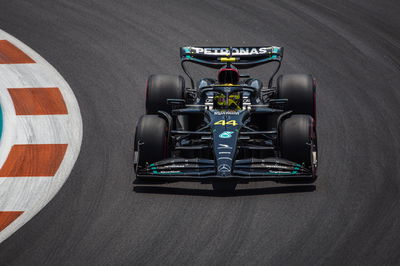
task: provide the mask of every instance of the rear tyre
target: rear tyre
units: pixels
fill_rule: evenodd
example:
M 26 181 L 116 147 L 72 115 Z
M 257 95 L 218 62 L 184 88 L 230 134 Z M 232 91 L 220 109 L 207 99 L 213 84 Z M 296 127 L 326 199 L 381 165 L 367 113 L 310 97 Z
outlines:
M 317 148 L 316 143 L 316 137 L 314 124 L 314 119 L 309 115 L 293 115 L 283 121 L 280 128 L 280 139 L 281 157 L 288 160 L 298 163 L 311 170 L 313 174 L 314 181 L 316 177 Z
M 171 112 L 171 106 L 167 104 L 167 99 L 185 99 L 185 82 L 183 76 L 166 75 L 163 74 L 159 75 L 151 75 L 148 79 L 147 83 L 146 96 L 146 114 L 155 114 L 159 111 Z
M 316 87 L 314 78 L 310 75 L 302 74 L 288 74 L 286 75 L 280 75 L 277 80 L 277 98 L 289 99 L 285 109 L 288 110 L 292 110 L 294 114 L 302 114 L 309 115 L 316 119 L 316 100 L 315 95 L 316 91 Z
M 135 153 L 139 157 L 135 159 L 137 159 L 137 163 L 139 167 L 144 167 L 149 164 L 162 160 L 168 157 L 169 152 L 168 145 L 168 129 L 167 122 L 162 118 L 156 115 L 143 115 L 140 119 L 138 123 L 136 128 L 135 143 Z

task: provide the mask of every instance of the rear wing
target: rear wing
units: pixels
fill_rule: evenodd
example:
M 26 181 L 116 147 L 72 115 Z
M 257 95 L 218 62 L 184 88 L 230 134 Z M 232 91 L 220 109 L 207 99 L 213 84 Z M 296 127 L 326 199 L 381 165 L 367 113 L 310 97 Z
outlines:
M 269 46 L 247 47 L 196 47 L 188 46 L 180 48 L 180 55 L 182 63 L 189 61 L 209 67 L 218 68 L 229 63 L 240 69 L 248 68 L 274 61 L 281 62 L 283 55 L 283 47 Z
M 244 69 L 253 67 L 271 62 L 277 62 L 279 63 L 275 71 L 270 78 L 268 84 L 268 88 L 272 87 L 273 79 L 279 70 L 283 56 L 284 47 L 270 46 L 244 47 L 197 47 L 187 46 L 180 48 L 181 65 L 183 70 L 190 79 L 192 89 L 195 88 L 193 79 L 186 69 L 185 64 L 186 62 L 190 62 L 213 68 L 219 68 L 225 65 L 232 65 L 239 69 Z

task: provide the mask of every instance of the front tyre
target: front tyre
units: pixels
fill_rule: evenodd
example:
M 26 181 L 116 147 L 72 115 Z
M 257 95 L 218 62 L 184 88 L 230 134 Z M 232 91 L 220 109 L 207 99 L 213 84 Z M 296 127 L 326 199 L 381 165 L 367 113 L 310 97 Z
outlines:
M 166 121 L 162 118 L 157 115 L 143 115 L 140 119 L 138 123 L 136 128 L 135 141 L 135 151 L 138 167 L 144 167 L 149 164 L 162 160 L 168 157 L 169 153 L 168 140 L 168 126 Z
M 302 165 L 310 170 L 313 175 L 313 182 L 316 178 L 317 162 L 317 143 L 314 120 L 310 115 L 293 115 L 283 121 L 280 127 L 280 139 L 281 157 L 283 158 Z

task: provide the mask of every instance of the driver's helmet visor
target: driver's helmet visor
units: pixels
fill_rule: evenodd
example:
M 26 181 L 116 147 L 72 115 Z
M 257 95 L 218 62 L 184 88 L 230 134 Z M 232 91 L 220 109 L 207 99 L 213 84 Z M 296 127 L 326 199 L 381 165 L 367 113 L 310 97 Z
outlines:
M 230 94 L 227 98 L 225 94 L 220 93 L 216 93 L 214 96 L 214 108 L 219 109 L 241 109 L 242 107 L 242 101 L 241 92 L 236 92 L 238 93 L 234 93 Z

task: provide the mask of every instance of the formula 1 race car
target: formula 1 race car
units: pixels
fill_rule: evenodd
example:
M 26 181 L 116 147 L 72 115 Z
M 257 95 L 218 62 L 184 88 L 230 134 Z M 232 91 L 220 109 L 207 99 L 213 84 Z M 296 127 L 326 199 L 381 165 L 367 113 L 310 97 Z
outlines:
M 153 75 L 148 78 L 146 96 L 146 114 L 141 117 L 136 128 L 134 159 L 136 175 L 139 180 L 186 181 L 196 181 L 213 184 L 214 189 L 234 190 L 237 183 L 247 183 L 251 181 L 273 181 L 281 183 L 313 183 L 317 176 L 316 95 L 315 81 L 311 75 L 301 74 L 280 75 L 273 86 L 274 77 L 278 73 L 283 55 L 283 47 L 266 46 L 262 47 L 180 47 L 181 63 L 183 70 L 190 80 L 191 88 L 186 88 L 183 76 L 161 75 Z M 268 82 L 268 86 L 264 87 L 262 81 L 239 74 L 239 70 L 255 67 L 270 62 L 278 62 L 277 67 Z M 185 66 L 189 62 L 212 68 L 218 69 L 217 79 L 207 78 L 202 79 L 196 83 Z

